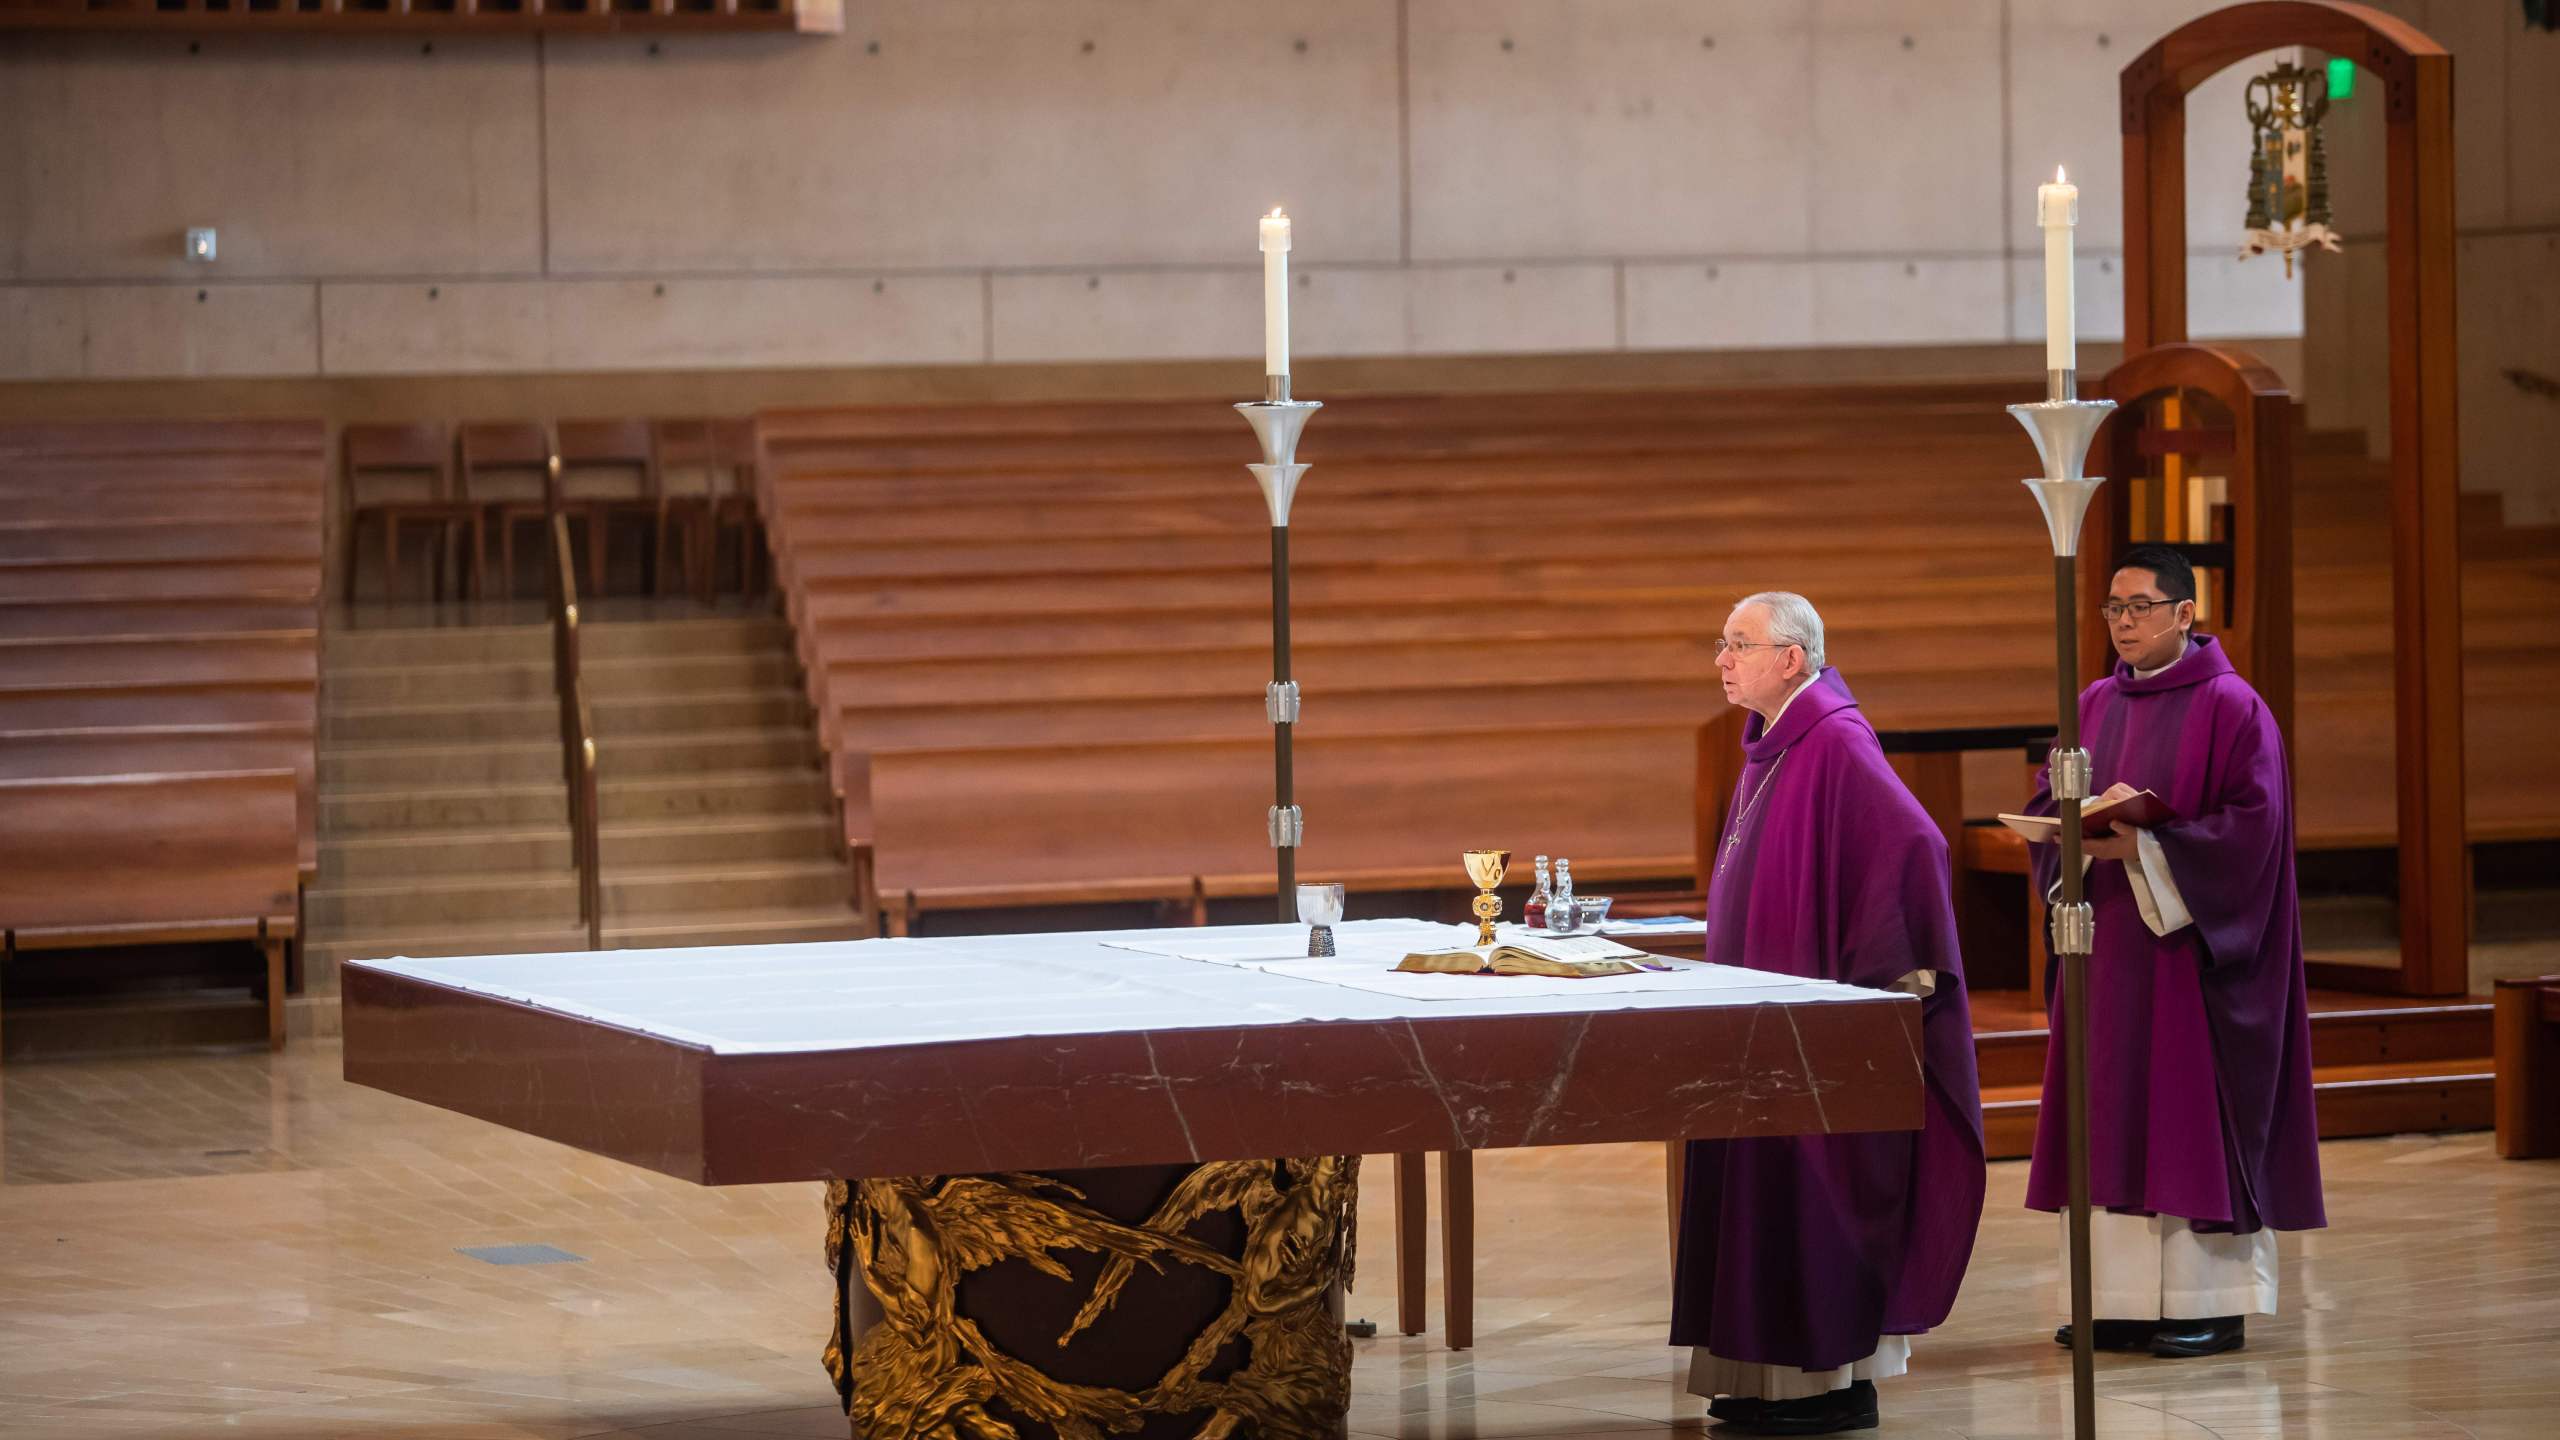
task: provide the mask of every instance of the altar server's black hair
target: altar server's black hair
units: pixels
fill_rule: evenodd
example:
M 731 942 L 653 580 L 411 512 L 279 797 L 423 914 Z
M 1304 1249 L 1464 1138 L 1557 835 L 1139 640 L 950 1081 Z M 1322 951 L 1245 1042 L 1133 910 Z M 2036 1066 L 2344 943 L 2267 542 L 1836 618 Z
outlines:
M 2143 569 L 2154 573 L 2159 591 L 2171 601 L 2194 600 L 2197 594 L 2192 564 L 2176 549 L 2159 545 L 2140 545 L 2125 551 L 2118 560 L 2114 570 Z

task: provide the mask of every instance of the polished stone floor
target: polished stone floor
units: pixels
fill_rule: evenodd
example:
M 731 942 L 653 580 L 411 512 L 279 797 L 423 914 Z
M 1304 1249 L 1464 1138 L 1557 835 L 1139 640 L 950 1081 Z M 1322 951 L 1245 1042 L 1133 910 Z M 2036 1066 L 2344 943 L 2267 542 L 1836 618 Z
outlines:
M 315 1044 L 291 1054 L 19 1065 L 0 1072 L 0 1436 L 332 1437 L 716 1440 L 845 1435 L 817 1357 L 829 1313 L 815 1185 L 705 1191 L 340 1082 L 335 1049 Z M 2285 1314 L 2253 1325 L 2245 1353 L 2189 1363 L 2100 1357 L 2101 1433 L 2113 1440 L 2206 1436 L 2540 1439 L 2560 1433 L 2560 1163 L 2500 1163 L 2483 1134 L 2336 1142 L 2324 1148 L 2333 1229 L 2282 1243 Z M 1352 1428 L 1404 1438 L 1627 1436 L 1703 1429 L 1703 1406 L 1678 1390 L 1682 1358 L 1668 1348 L 1659 1147 L 1491 1153 L 1480 1158 L 1479 1345 L 1453 1354 L 1430 1336 L 1360 1342 Z M 1993 1166 L 1990 1206 L 1967 1288 L 1949 1325 L 1916 1345 L 1912 1374 L 1882 1386 L 1885 1437 L 2021 1437 L 2067 1433 L 2067 1364 L 2050 1342 L 2054 1223 L 2019 1210 L 2024 1165 Z M 1366 1279 L 1351 1310 L 1393 1325 L 1384 1163 L 1377 1162 L 1364 1209 Z M 484 1246 L 551 1246 L 575 1259 L 500 1265 L 461 1252 Z

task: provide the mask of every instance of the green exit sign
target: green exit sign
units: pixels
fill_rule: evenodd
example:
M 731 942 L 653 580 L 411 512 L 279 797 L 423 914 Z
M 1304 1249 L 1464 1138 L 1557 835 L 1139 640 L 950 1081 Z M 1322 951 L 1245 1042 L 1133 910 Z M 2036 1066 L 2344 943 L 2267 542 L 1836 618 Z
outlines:
M 2327 61 L 2326 80 L 2326 95 L 2333 100 L 2349 98 L 2354 94 L 2357 70 L 2352 60 L 2344 57 L 2332 57 Z

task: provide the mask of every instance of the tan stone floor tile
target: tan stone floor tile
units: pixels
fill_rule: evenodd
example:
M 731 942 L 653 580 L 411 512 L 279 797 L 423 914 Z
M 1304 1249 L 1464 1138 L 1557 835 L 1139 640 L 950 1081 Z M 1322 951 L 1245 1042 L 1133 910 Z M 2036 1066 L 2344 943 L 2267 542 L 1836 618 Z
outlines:
M 814 1440 L 844 1440 L 849 1425 L 840 1407 L 831 1401 L 825 1405 L 795 1407 L 758 1411 L 700 1422 L 707 1434 L 714 1433 L 727 1437 L 745 1435 Z
M 239 1436 L 251 1440 L 743 1440 L 838 1440 L 847 1428 L 815 1359 L 828 1311 L 814 1185 L 708 1191 L 341 1083 L 329 1046 L 286 1054 L 16 1066 L 0 1079 L 0 1436 Z M 2195 1363 L 2101 1357 L 2101 1416 L 2107 1440 L 2185 1440 L 2191 1436 L 2550 1440 L 2560 1373 L 2560 1165 L 2502 1165 L 2481 1135 L 2346 1142 L 2323 1147 L 2334 1229 L 2281 1242 L 2286 1314 L 2253 1320 L 2248 1351 Z M 1435 1287 L 1426 1337 L 1388 1336 L 1355 1346 L 1353 1428 L 1396 1438 L 1701 1435 L 1704 1406 L 1680 1391 L 1686 1357 L 1663 1343 L 1669 1305 L 1658 1146 L 1479 1155 L 1478 1347 L 1446 1351 Z M 1993 1166 L 1985 1224 L 1965 1290 L 1948 1324 L 1915 1344 L 1913 1373 L 1882 1385 L 1883 1437 L 1992 1440 L 2067 1430 L 2067 1357 L 2052 1345 L 2056 1222 L 2020 1211 L 2024 1166 Z M 1387 1166 L 1379 1163 L 1363 1202 L 1366 1278 L 1351 1313 L 1393 1324 Z M 583 1264 L 496 1268 L 454 1252 L 457 1245 L 544 1242 L 587 1258 Z

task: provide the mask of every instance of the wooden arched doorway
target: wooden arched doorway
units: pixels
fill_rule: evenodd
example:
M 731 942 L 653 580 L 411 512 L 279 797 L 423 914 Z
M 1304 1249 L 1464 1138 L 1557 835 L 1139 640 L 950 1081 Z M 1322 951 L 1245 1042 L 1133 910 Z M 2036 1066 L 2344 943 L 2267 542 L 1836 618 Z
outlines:
M 2263 0 L 2212 12 L 2168 34 L 2121 72 L 2124 166 L 2126 355 L 2188 339 L 2185 100 L 2195 87 L 2221 70 L 2268 50 L 2301 45 L 2350 59 L 2382 80 L 2387 125 L 2386 196 L 2398 858 L 2401 963 L 2398 988 L 2413 994 L 2458 994 L 2468 988 L 2469 906 L 2464 785 L 2456 404 L 2452 56 L 2408 23 L 2366 6 L 2325 0 Z

